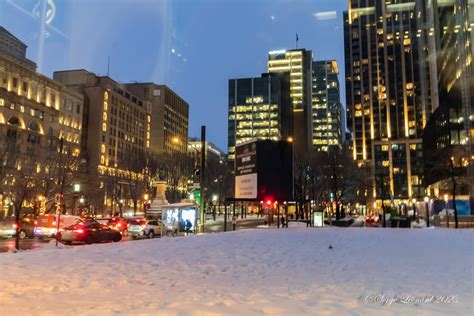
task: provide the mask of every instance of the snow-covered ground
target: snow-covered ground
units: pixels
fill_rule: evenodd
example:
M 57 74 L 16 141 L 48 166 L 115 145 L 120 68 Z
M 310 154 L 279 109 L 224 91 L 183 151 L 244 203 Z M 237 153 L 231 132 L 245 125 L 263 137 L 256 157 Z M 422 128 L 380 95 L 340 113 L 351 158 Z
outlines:
M 51 248 L 0 255 L 0 315 L 224 315 L 389 315 L 421 315 L 442 314 L 473 315 L 474 288 L 473 230 L 422 229 L 304 228 L 265 229 L 123 243 L 68 247 L 59 249 Z M 405 303 L 389 301 L 397 296 Z

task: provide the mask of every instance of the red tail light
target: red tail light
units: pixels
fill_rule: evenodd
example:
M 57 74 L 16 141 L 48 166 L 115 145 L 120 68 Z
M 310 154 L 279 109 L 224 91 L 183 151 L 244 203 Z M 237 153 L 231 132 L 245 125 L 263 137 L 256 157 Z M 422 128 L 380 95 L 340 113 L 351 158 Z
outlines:
M 118 222 L 117 227 L 121 227 L 121 223 L 119 223 Z
M 73 232 L 79 234 L 83 234 L 84 232 L 84 230 L 80 228 L 76 229 L 74 229 Z
M 15 223 L 13 223 L 12 226 L 13 229 L 17 229 L 18 225 Z

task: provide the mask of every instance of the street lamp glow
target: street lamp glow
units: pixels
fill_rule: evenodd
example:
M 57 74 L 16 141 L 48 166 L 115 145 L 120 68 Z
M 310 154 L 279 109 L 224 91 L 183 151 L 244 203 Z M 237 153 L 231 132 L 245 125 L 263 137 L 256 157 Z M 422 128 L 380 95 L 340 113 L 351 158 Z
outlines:
M 218 196 L 214 194 L 212 197 L 212 201 L 215 202 L 217 201 L 218 197 Z
M 179 138 L 178 137 L 174 137 L 172 140 L 173 143 L 178 144 L 179 142 Z
M 144 201 L 148 201 L 149 199 L 149 194 L 148 193 L 144 193 L 143 195 L 143 199 Z
M 415 205 L 417 201 L 414 197 L 412 200 L 413 205 Z
M 448 200 L 448 194 L 445 194 L 444 196 L 444 200 L 447 204 Z
M 37 200 L 41 202 L 42 201 L 44 200 L 44 196 L 40 195 L 38 195 L 37 198 Z
M 427 204 L 429 202 L 429 198 L 430 197 L 426 196 L 425 195 L 424 200 Z
M 287 139 L 288 142 L 292 143 L 294 141 L 293 137 L 289 136 Z
M 74 192 L 80 192 L 81 188 L 81 185 L 79 183 L 75 183 L 77 184 L 74 184 Z
M 83 204 L 85 201 L 84 197 L 82 197 L 79 199 L 79 203 Z

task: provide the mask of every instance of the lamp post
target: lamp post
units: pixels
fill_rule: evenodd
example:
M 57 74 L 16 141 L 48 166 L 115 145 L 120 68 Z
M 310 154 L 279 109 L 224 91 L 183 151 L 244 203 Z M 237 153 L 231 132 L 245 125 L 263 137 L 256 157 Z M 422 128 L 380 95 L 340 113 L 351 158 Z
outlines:
M 445 208 L 447 223 L 447 228 L 449 228 L 449 219 L 448 204 L 448 194 L 445 194 L 444 197 L 445 204 Z
M 426 211 L 425 210 L 426 214 L 426 221 L 427 227 L 430 227 L 430 220 L 429 203 L 429 197 L 427 196 L 426 195 L 424 199 L 425 203 Z

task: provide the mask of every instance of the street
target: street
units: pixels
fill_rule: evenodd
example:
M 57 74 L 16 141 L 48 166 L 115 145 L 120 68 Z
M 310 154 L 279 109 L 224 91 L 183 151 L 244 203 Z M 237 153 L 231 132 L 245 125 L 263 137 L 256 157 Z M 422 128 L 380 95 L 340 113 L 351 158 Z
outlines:
M 44 247 L 48 247 L 50 240 L 45 240 L 43 241 L 36 238 L 32 239 L 27 238 L 20 241 L 20 250 L 30 250 Z M 263 225 L 264 218 L 251 217 L 246 219 L 239 219 L 236 223 L 236 230 L 240 230 L 256 228 L 259 225 Z M 210 220 L 207 221 L 205 227 L 205 233 L 223 232 L 224 222 L 223 217 L 219 217 L 216 221 Z M 9 238 L 7 239 L 0 239 L 0 252 L 7 252 L 15 247 L 15 238 Z M 125 236 L 120 242 L 138 241 L 143 239 L 133 239 L 129 236 Z M 228 220 L 227 225 L 227 231 L 232 231 L 233 229 L 232 220 Z M 79 246 L 83 244 L 74 244 Z

